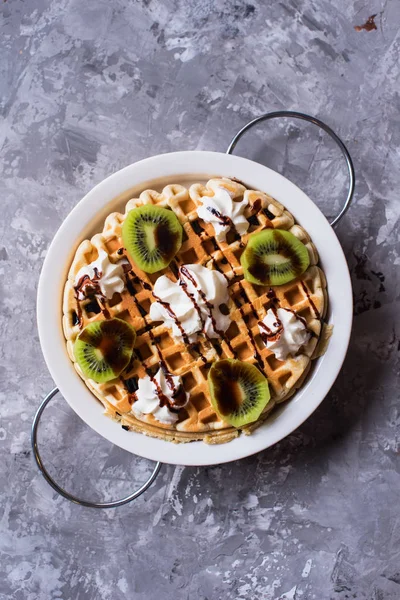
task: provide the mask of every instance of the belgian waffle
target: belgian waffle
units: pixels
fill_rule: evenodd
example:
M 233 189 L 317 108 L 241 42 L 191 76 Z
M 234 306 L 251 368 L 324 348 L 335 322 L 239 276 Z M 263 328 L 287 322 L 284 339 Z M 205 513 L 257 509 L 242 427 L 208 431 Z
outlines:
M 68 353 L 78 373 L 105 408 L 105 414 L 119 421 L 123 427 L 155 437 L 176 442 L 203 440 L 208 443 L 222 443 L 230 440 L 241 433 L 220 418 L 210 405 L 207 374 L 212 363 L 220 358 L 237 358 L 258 365 L 268 378 L 272 398 L 258 421 L 241 429 L 247 434 L 264 421 L 275 405 L 289 398 L 303 382 L 309 370 L 321 332 L 321 324 L 327 309 L 326 277 L 318 266 L 318 253 L 306 231 L 294 221 L 293 216 L 277 201 L 263 192 L 248 189 L 238 181 L 224 178 L 213 178 L 206 185 L 194 184 L 188 189 L 180 185 L 168 185 L 160 193 L 148 189 L 126 204 L 125 213 L 112 213 L 107 218 L 102 232 L 80 244 L 71 265 L 64 291 L 63 324 Z M 307 246 L 311 265 L 300 278 L 273 290 L 281 307 L 292 309 L 305 319 L 312 336 L 295 357 L 280 362 L 265 346 L 259 334 L 258 321 L 262 320 L 273 301 L 270 287 L 254 286 L 243 278 L 240 257 L 249 234 L 270 227 L 289 230 Z M 168 268 L 152 275 L 143 272 L 132 263 L 126 275 L 127 285 L 121 294 L 116 293 L 111 300 L 99 303 L 90 298 L 77 302 L 74 286 L 78 271 L 96 259 L 100 250 L 106 251 L 111 262 L 116 262 L 126 255 L 121 236 L 121 229 L 126 214 L 133 208 L 145 204 L 154 204 L 172 208 L 184 228 L 183 242 L 178 254 Z M 173 337 L 171 332 L 163 323 L 150 321 L 149 310 L 154 299 L 152 289 L 157 278 L 165 273 L 175 282 L 179 266 L 194 263 L 219 270 L 229 282 L 229 309 L 231 323 L 226 333 L 228 341 L 221 339 L 219 348 L 201 334 L 195 351 Z M 73 345 L 82 328 L 90 322 L 116 316 L 130 323 L 137 333 L 134 355 L 128 368 L 120 378 L 101 384 L 85 378 L 73 355 Z M 187 405 L 180 410 L 177 424 L 171 425 L 160 423 L 150 414 L 138 418 L 132 411 L 136 379 L 146 376 L 146 369 L 158 369 L 161 355 L 171 373 L 180 376 L 189 397 Z M 216 187 L 225 187 L 234 198 L 247 200 L 245 214 L 250 224 L 248 231 L 240 240 L 230 231 L 225 242 L 215 240 L 213 225 L 199 219 L 196 210 L 204 196 L 212 196 Z

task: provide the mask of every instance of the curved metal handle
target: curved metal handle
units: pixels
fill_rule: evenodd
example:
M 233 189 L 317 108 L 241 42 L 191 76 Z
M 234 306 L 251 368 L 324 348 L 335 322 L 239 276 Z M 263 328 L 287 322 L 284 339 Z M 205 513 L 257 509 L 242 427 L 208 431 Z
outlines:
M 80 499 L 68 492 L 55 482 L 44 466 L 39 451 L 37 437 L 38 426 L 43 412 L 48 404 L 59 391 L 57 387 L 47 394 L 41 403 L 36 413 L 32 424 L 31 437 L 32 448 L 35 460 L 42 474 L 50 486 L 58 493 L 65 498 L 79 505 L 92 508 L 114 508 L 128 503 L 137 498 L 147 490 L 154 481 L 160 470 L 162 463 L 157 462 L 152 473 L 148 479 L 139 489 L 128 496 L 115 501 L 99 503 Z
M 276 118 L 282 118 L 287 117 L 292 118 L 296 118 L 307 121 L 314 124 L 325 131 L 336 143 L 339 147 L 346 162 L 349 176 L 349 187 L 346 199 L 342 208 L 339 213 L 330 223 L 333 228 L 341 219 L 349 208 L 354 193 L 355 183 L 355 177 L 354 168 L 350 154 L 343 142 L 333 130 L 324 122 L 310 115 L 304 113 L 293 111 L 274 111 L 276 112 L 266 113 L 256 118 L 249 122 L 234 136 L 226 152 L 231 155 L 240 138 L 252 127 L 260 122 Z

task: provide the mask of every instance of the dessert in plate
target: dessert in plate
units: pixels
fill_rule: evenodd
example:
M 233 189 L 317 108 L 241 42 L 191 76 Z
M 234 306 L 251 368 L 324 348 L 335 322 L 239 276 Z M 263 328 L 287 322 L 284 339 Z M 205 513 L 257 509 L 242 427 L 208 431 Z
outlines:
M 187 188 L 180 185 L 168 185 L 160 193 L 148 189 L 127 203 L 124 214 L 112 213 L 107 218 L 102 232 L 81 243 L 72 262 L 64 289 L 63 326 L 69 355 L 78 373 L 103 406 L 107 415 L 119 421 L 124 428 L 174 442 L 202 440 L 208 443 L 225 443 L 243 432 L 249 434 L 266 419 L 275 405 L 289 398 L 302 384 L 314 359 L 322 352 L 326 339 L 323 323 L 328 303 L 325 275 L 318 265 L 318 253 L 307 233 L 281 204 L 264 192 L 249 189 L 234 179 L 212 178 L 206 184 L 196 183 Z

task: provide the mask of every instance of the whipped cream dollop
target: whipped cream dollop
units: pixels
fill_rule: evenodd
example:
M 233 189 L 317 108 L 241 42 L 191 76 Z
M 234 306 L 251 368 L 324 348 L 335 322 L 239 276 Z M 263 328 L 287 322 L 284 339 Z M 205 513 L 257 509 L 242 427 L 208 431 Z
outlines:
M 123 259 L 114 264 L 110 261 L 107 253 L 101 249 L 98 258 L 90 264 L 86 265 L 79 270 L 75 279 L 75 287 L 78 299 L 82 300 L 88 295 L 99 290 L 106 299 L 111 299 L 114 293 L 121 293 L 125 287 L 124 264 L 129 264 L 127 260 Z
M 262 338 L 267 348 L 273 352 L 278 360 L 285 360 L 290 353 L 293 357 L 297 353 L 301 346 L 309 340 L 311 333 L 307 330 L 306 323 L 303 319 L 289 310 L 282 308 L 268 310 L 265 317 L 259 324 L 259 330 Z
M 158 278 L 153 289 L 153 295 L 157 301 L 150 306 L 150 316 L 153 321 L 163 321 L 177 339 L 192 342 L 196 341 L 198 332 L 203 332 L 210 338 L 220 337 L 221 333 L 226 331 L 230 323 L 230 315 L 224 315 L 219 308 L 221 304 L 227 304 L 229 300 L 228 288 L 226 279 L 220 272 L 208 269 L 198 264 L 188 264 L 179 268 L 179 278 L 177 282 L 173 282 L 165 275 Z
M 139 417 L 148 414 L 152 414 L 159 422 L 167 424 L 174 424 L 178 420 L 178 416 L 177 412 L 187 403 L 188 397 L 181 384 L 181 378 L 165 372 L 160 368 L 157 372 L 154 377 L 147 376 L 138 380 L 138 389 L 135 394 L 137 399 L 132 406 L 132 412 Z M 179 405 L 177 402 L 177 396 L 179 399 Z
M 214 228 L 216 240 L 220 242 L 226 241 L 226 235 L 233 225 L 239 235 L 245 234 L 249 227 L 249 223 L 243 213 L 247 205 L 247 200 L 238 201 L 234 201 L 233 196 L 229 191 L 222 187 L 214 187 L 214 195 L 210 197 L 204 195 L 200 200 L 203 204 L 197 208 L 197 215 L 206 222 L 211 223 Z

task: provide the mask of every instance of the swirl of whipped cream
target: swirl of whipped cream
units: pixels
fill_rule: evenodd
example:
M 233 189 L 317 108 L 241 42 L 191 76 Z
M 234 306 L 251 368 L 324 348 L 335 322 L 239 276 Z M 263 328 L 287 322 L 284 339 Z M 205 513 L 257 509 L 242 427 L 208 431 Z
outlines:
M 305 320 L 300 317 L 291 311 L 283 308 L 269 309 L 266 314 L 263 320 L 258 324 L 261 337 L 267 348 L 273 352 L 278 360 L 285 360 L 289 354 L 293 356 L 297 353 L 301 346 L 307 342 L 310 337 L 310 333 L 307 329 Z
M 136 416 L 140 417 L 147 414 L 152 414 L 156 420 L 162 423 L 169 424 L 174 424 L 178 419 L 177 411 L 187 403 L 188 397 L 181 385 L 181 378 L 171 374 L 167 374 L 160 368 L 154 377 L 147 376 L 138 380 L 138 389 L 135 394 L 137 399 L 134 403 L 131 410 Z M 176 394 L 179 390 L 180 399 L 179 406 L 177 405 L 174 411 L 170 407 L 174 407 Z M 184 402 L 182 402 L 181 394 L 184 394 Z
M 115 292 L 121 293 L 125 286 L 125 281 L 123 265 L 129 263 L 125 258 L 115 263 L 110 262 L 108 254 L 101 248 L 98 258 L 91 263 L 82 267 L 78 272 L 75 279 L 75 287 L 79 301 L 83 299 L 98 288 L 103 296 L 110 300 Z
M 177 339 L 186 341 L 185 336 L 191 342 L 196 341 L 198 332 L 203 332 L 210 338 L 220 337 L 221 333 L 226 331 L 230 323 L 230 315 L 223 315 L 218 306 L 228 303 L 229 297 L 226 280 L 222 274 L 217 271 L 208 269 L 198 264 L 189 264 L 179 268 L 179 281 L 173 282 L 165 275 L 158 278 L 153 289 L 153 294 L 157 301 L 150 306 L 150 316 L 153 321 L 163 321 Z
M 197 208 L 197 215 L 206 222 L 212 224 L 214 228 L 216 240 L 220 242 L 226 241 L 226 235 L 233 225 L 239 235 L 245 234 L 249 227 L 249 223 L 243 213 L 247 205 L 247 200 L 238 201 L 234 201 L 233 196 L 228 190 L 222 187 L 214 187 L 214 196 L 203 196 L 200 200 L 203 204 Z

